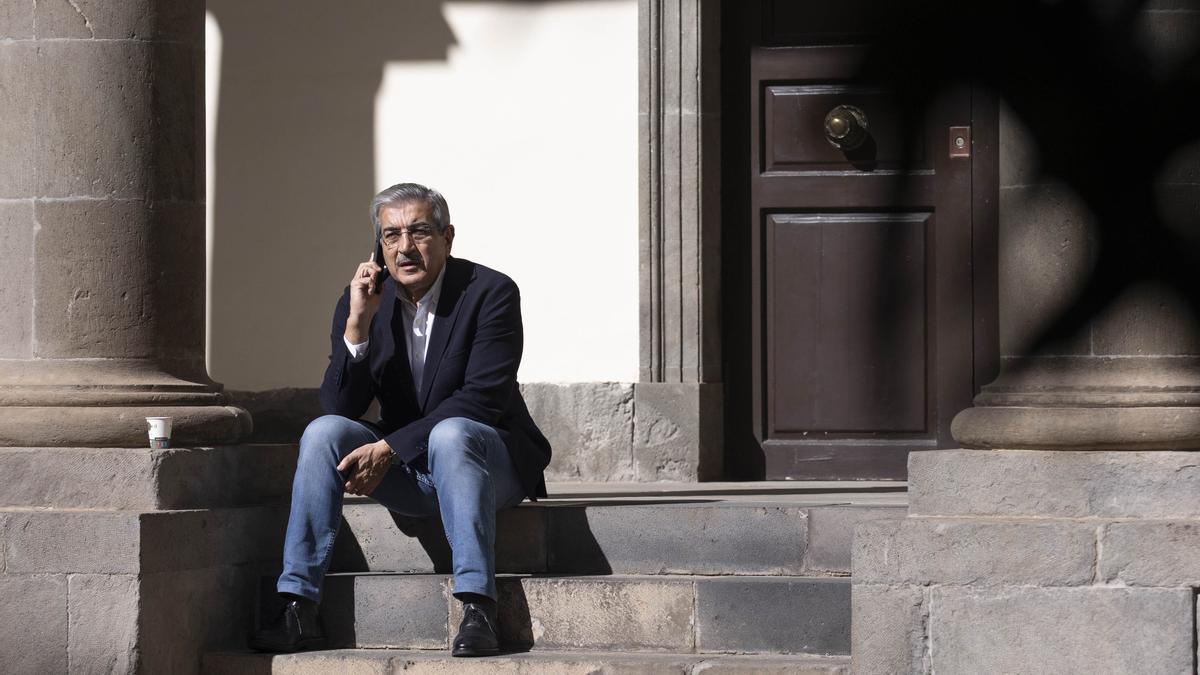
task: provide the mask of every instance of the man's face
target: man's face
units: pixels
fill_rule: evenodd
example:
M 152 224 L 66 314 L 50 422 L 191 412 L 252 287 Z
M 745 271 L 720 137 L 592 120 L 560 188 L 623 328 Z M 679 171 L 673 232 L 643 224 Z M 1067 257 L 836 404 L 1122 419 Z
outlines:
M 394 236 L 400 232 L 409 232 L 401 236 L 395 246 L 384 245 L 384 257 L 388 269 L 395 280 L 401 284 L 413 301 L 420 300 L 437 279 L 445 265 L 450 252 L 454 234 L 453 226 L 448 224 L 444 233 L 437 233 L 430 206 L 425 200 L 413 200 L 386 205 L 380 208 L 379 215 L 382 237 L 387 241 L 389 233 Z M 420 233 L 430 233 L 423 239 Z

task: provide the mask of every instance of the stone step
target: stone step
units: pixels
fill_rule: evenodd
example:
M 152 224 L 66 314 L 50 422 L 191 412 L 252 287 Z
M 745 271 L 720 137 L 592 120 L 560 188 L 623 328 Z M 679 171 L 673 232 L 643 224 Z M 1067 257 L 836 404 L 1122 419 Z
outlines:
M 145 448 L 0 448 L 0 508 L 113 509 L 152 511 L 241 506 L 284 502 L 289 498 L 296 460 L 297 445 L 240 445 L 236 446 L 153 449 Z
M 858 521 L 905 517 L 903 505 L 800 505 L 783 501 L 768 502 L 682 497 L 673 500 L 617 499 L 554 500 L 523 504 L 497 515 L 497 567 L 500 572 L 524 574 L 849 575 L 851 536 Z M 450 571 L 450 551 L 438 519 L 415 520 L 396 516 L 374 502 L 357 501 L 344 506 L 344 523 L 336 544 L 330 570 L 344 572 L 382 571 L 429 573 Z
M 498 577 L 501 640 L 507 647 L 515 649 L 653 651 L 684 653 L 752 653 L 842 655 L 849 654 L 850 622 L 850 582 L 848 578 L 783 576 L 769 577 L 658 576 L 502 576 Z M 322 608 L 326 629 L 335 646 L 364 648 L 447 649 L 460 621 L 460 603 L 452 597 L 452 577 L 432 574 L 332 574 L 327 578 Z M 274 616 L 279 598 L 273 593 L 274 577 L 262 581 L 262 616 Z
M 330 650 L 287 655 L 273 655 L 238 652 L 217 652 L 204 655 L 202 671 L 206 675 L 311 675 L 316 673 L 429 674 L 460 673 L 464 675 L 645 675 L 751 675 L 842 675 L 849 672 L 849 659 L 845 657 L 790 657 L 749 655 L 639 654 L 608 652 L 527 652 L 507 653 L 488 658 L 468 659 L 454 658 L 441 651 L 361 650 Z

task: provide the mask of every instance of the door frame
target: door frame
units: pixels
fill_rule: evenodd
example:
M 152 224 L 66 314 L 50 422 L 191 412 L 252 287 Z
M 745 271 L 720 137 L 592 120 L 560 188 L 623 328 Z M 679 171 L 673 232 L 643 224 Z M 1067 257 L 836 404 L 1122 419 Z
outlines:
M 668 383 L 687 417 L 697 420 L 699 479 L 750 480 L 779 477 L 768 475 L 761 451 L 747 444 L 746 431 L 750 425 L 748 372 L 738 364 L 748 350 L 747 326 L 738 324 L 738 301 L 748 305 L 749 254 L 739 257 L 739 244 L 722 222 L 748 211 L 748 186 L 739 190 L 737 148 L 747 140 L 729 138 L 737 114 L 728 114 L 723 91 L 734 97 L 743 96 L 745 86 L 730 80 L 729 59 L 722 61 L 723 24 L 735 14 L 722 11 L 722 0 L 639 0 L 639 384 Z M 998 288 L 999 152 L 998 100 L 987 91 L 972 90 L 971 183 L 974 391 L 992 380 L 999 369 Z M 905 479 L 904 471 L 886 477 Z M 743 284 L 748 292 L 737 294 Z

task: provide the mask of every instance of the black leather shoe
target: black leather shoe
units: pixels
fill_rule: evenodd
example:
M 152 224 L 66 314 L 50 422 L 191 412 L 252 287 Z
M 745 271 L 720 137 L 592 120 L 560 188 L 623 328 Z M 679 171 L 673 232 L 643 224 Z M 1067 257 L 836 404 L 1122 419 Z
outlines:
M 317 604 L 309 599 L 292 597 L 285 599 L 281 612 L 269 625 L 261 629 L 250 641 L 250 647 L 259 651 L 285 653 L 323 648 L 326 643 L 325 637 L 318 614 Z
M 496 610 L 480 603 L 466 602 L 463 606 L 464 615 L 458 633 L 453 642 L 452 657 L 471 657 L 495 655 L 499 653 Z

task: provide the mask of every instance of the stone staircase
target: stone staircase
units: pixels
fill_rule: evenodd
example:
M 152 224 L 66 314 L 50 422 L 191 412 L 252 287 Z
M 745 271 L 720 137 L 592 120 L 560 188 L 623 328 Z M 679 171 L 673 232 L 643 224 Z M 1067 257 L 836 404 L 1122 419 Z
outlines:
M 487 659 L 452 659 L 447 651 L 458 625 L 458 602 L 453 599 L 449 548 L 437 524 L 401 519 L 367 500 L 348 502 L 322 606 L 327 631 L 341 649 L 284 656 L 225 651 L 206 654 L 202 670 L 215 674 L 359 672 L 642 673 L 835 673 L 848 669 L 850 640 L 850 542 L 854 525 L 861 520 L 904 516 L 905 495 L 902 483 L 561 484 L 550 485 L 551 498 L 502 513 L 498 522 L 497 553 L 501 637 L 506 653 Z M 261 614 L 274 612 L 273 576 L 261 579 Z

